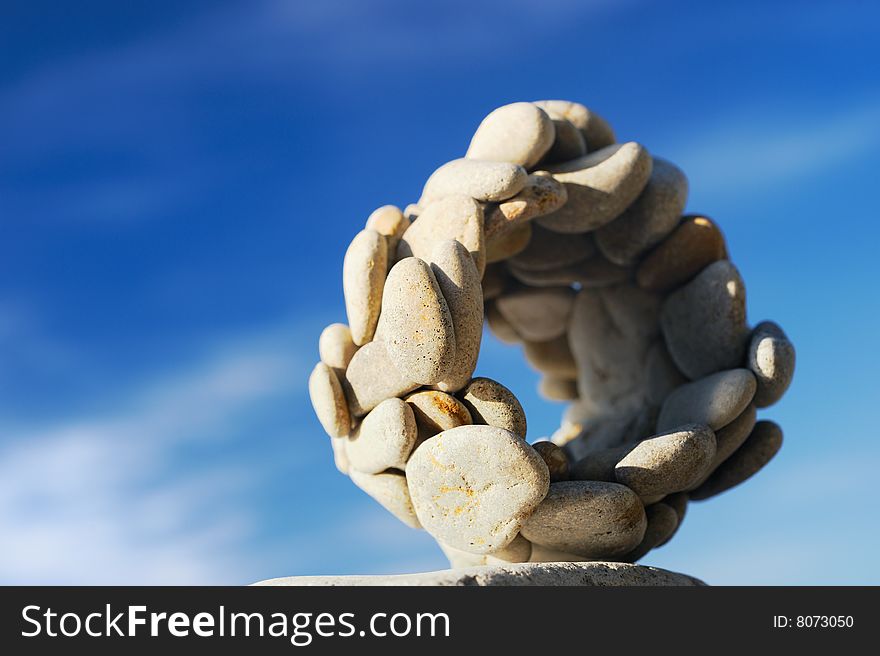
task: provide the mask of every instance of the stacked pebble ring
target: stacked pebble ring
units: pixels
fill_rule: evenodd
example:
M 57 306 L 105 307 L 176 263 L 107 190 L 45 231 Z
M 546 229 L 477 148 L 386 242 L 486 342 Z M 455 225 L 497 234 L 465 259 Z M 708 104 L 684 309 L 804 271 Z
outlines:
M 608 122 L 581 104 L 565 101 L 517 102 L 495 109 L 480 123 L 464 158 L 445 163 L 428 178 L 419 200 L 402 211 L 392 205 L 376 209 L 348 247 L 342 268 L 348 324 L 328 325 L 319 339 L 320 361 L 311 374 L 309 388 L 315 412 L 332 441 L 337 468 L 404 523 L 430 532 L 455 566 L 520 562 L 607 560 L 633 562 L 671 538 L 682 521 L 688 501 L 705 499 L 739 484 L 763 467 L 781 447 L 782 432 L 774 422 L 756 420 L 756 410 L 778 402 L 794 376 L 795 350 L 783 330 L 773 322 L 747 325 L 744 285 L 715 222 L 701 215 L 683 215 L 689 183 L 681 170 L 634 142 L 618 143 Z M 527 362 L 542 374 L 539 391 L 548 399 L 571 402 L 552 441 L 526 443 L 526 416 L 514 393 L 489 377 L 474 377 L 484 321 L 501 341 L 522 345 Z

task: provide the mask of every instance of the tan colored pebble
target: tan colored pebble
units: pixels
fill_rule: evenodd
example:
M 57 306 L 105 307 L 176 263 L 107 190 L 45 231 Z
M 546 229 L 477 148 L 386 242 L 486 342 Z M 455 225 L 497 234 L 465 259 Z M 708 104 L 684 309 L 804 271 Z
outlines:
M 498 309 L 495 300 L 484 305 L 484 315 L 487 323 L 492 334 L 504 343 L 512 345 L 521 343 L 522 339 L 518 334 L 512 325 L 501 313 Z
M 631 279 L 633 271 L 630 267 L 623 267 L 612 263 L 602 256 L 598 254 L 582 262 L 562 267 L 545 270 L 525 270 L 520 268 L 511 261 L 507 264 L 511 275 L 522 283 L 535 287 L 543 287 L 578 284 L 587 289 L 595 289 L 612 285 Z
M 483 377 L 473 378 L 469 385 L 460 392 L 461 399 L 470 412 L 475 424 L 484 424 L 508 430 L 525 440 L 527 433 L 527 425 L 525 412 L 516 396 L 507 388 L 501 384 L 491 379 Z
M 367 474 L 353 470 L 350 475 L 353 482 L 366 493 L 379 503 L 406 525 L 416 529 L 422 528 L 413 506 L 407 484 L 407 478 L 400 472 L 389 472 L 377 474 Z
M 434 390 L 422 390 L 406 396 L 406 402 L 412 409 L 419 432 L 420 438 L 428 438 L 446 430 L 473 423 L 469 410 L 461 401 L 447 393 Z
M 458 549 L 476 553 L 491 553 L 504 548 L 514 540 L 523 523 L 548 492 L 549 474 L 546 465 L 536 452 L 517 435 L 501 428 L 472 425 L 445 431 L 426 441 L 413 453 L 407 465 L 406 472 L 413 503 L 421 523 L 437 539 Z
M 396 397 L 384 401 L 366 415 L 358 427 L 354 430 L 345 443 L 346 452 L 351 467 L 363 473 L 376 474 L 392 468 L 402 470 L 415 444 L 417 437 L 416 421 L 412 410 L 408 404 Z
M 720 260 L 709 265 L 691 281 L 668 296 L 664 302 L 661 314 L 661 324 L 669 353 L 681 372 L 693 380 L 718 371 L 742 365 L 745 360 L 749 332 L 746 321 L 746 293 L 744 284 L 738 271 L 729 260 Z
M 534 103 L 545 110 L 551 118 L 563 118 L 567 120 L 580 130 L 584 137 L 588 151 L 594 151 L 616 143 L 615 133 L 606 120 L 580 103 L 562 100 L 545 100 Z
M 524 342 L 524 353 L 527 363 L 539 372 L 545 374 L 563 379 L 576 380 L 578 373 L 577 364 L 571 351 L 567 335 L 562 335 L 552 340 L 539 342 L 528 341 Z
M 384 400 L 394 397 L 399 397 L 417 388 L 419 384 L 411 381 L 399 372 L 389 357 L 384 342 L 380 340 L 365 344 L 353 357 L 342 381 L 351 412 L 354 416 L 359 417 L 366 414 Z
M 395 253 L 399 240 L 410 225 L 410 221 L 399 208 L 393 205 L 385 205 L 374 210 L 367 219 L 366 228 L 374 230 L 385 237 L 387 244 L 387 252 L 390 259 Z
M 437 539 L 437 543 L 450 563 L 450 567 L 454 569 L 479 566 L 485 566 L 487 563 L 487 554 L 477 554 L 468 552 L 445 544 L 441 541 Z
M 504 548 L 486 555 L 486 565 L 496 565 L 508 563 L 522 563 L 529 562 L 533 545 L 519 533 L 513 541 Z
M 531 239 L 532 233 L 532 225 L 528 222 L 515 227 L 498 238 L 488 239 L 486 245 L 486 257 L 487 263 L 495 263 L 504 261 L 526 249 Z
M 648 181 L 652 167 L 652 159 L 645 148 L 633 141 L 607 147 L 567 163 L 547 167 L 556 180 L 565 184 L 568 196 L 566 204 L 556 212 L 535 219 L 541 226 L 558 232 L 569 233 L 590 232 L 608 223 L 620 215 L 641 193 Z
M 379 316 L 388 263 L 387 243 L 384 237 L 374 230 L 363 230 L 355 236 L 345 255 L 343 265 L 343 285 L 346 309 L 353 342 L 360 346 L 372 340 Z
M 592 559 L 580 556 L 576 554 L 571 554 L 533 543 L 529 562 L 536 563 L 564 563 L 585 562 Z
M 484 118 L 473 136 L 466 155 L 468 159 L 509 162 L 529 168 L 539 161 L 552 146 L 555 135 L 553 123 L 544 111 L 529 102 L 517 102 L 497 108 Z
M 417 257 L 409 257 L 399 261 L 389 272 L 383 296 L 379 333 L 386 347 L 388 356 L 402 376 L 423 385 L 431 385 L 442 381 L 450 371 L 455 361 L 456 351 L 454 327 L 448 306 L 430 266 Z M 387 376 L 386 371 L 376 370 L 373 375 Z
M 636 280 L 641 287 L 651 291 L 666 292 L 676 288 L 689 281 L 707 266 L 713 262 L 723 259 L 727 256 L 724 237 L 715 223 L 703 216 L 692 215 L 683 217 L 677 228 L 643 259 L 636 271 Z
M 323 428 L 328 435 L 335 438 L 347 435 L 350 431 L 351 421 L 349 411 L 342 388 L 335 372 L 328 366 L 321 361 L 314 368 L 309 378 L 309 392 L 314 410 Z
M 348 475 L 351 469 L 347 454 L 346 455 L 345 444 L 348 438 L 344 437 L 337 438 L 335 436 L 331 441 L 332 450 L 334 458 L 334 463 L 338 471 L 344 475 Z
M 615 477 L 618 482 L 628 487 L 641 497 L 669 494 L 685 490 L 702 476 L 713 460 L 716 452 L 715 434 L 707 426 L 695 425 L 686 425 L 669 432 L 650 437 L 640 442 L 615 465 Z
M 548 341 L 565 334 L 575 295 L 573 291 L 567 287 L 536 289 L 528 288 L 508 293 L 496 299 L 494 303 L 520 336 L 531 341 Z
M 539 441 L 531 445 L 544 461 L 548 468 L 551 483 L 568 480 L 569 476 L 569 464 L 568 459 L 563 449 L 549 441 Z
M 508 199 L 520 192 L 526 184 L 527 172 L 519 165 L 501 161 L 485 161 L 462 158 L 448 162 L 434 171 L 426 183 L 418 204 L 424 206 L 448 196 L 465 195 L 482 202 L 496 202 Z
M 358 348 L 353 341 L 351 332 L 347 324 L 335 323 L 326 327 L 322 332 L 319 339 L 319 352 L 321 361 L 336 371 L 340 375 L 347 369 L 348 365 Z
M 585 234 L 566 235 L 542 228 L 536 224 L 532 224 L 532 239 L 525 250 L 511 258 L 510 264 L 521 270 L 532 271 L 545 271 L 557 269 L 582 262 L 592 257 L 597 251 L 591 234 Z
M 525 188 L 515 196 L 490 208 L 485 215 L 485 231 L 487 241 L 499 239 L 515 228 L 534 219 L 551 213 L 563 207 L 567 199 L 566 187 L 542 170 L 529 176 Z
M 433 252 L 439 242 L 451 239 L 459 241 L 470 253 L 482 277 L 486 264 L 484 220 L 482 207 L 472 198 L 462 195 L 444 197 L 428 205 L 402 236 L 397 249 L 397 261 L 413 256 L 430 263 Z
M 629 562 L 637 562 L 653 549 L 663 544 L 670 539 L 677 529 L 679 520 L 676 512 L 670 505 L 660 502 L 646 506 L 645 510 L 647 519 L 647 526 L 643 540 L 633 551 L 626 555 L 625 560 Z
M 482 279 L 482 294 L 484 301 L 488 301 L 498 297 L 506 290 L 510 282 L 510 277 L 506 266 L 501 263 L 488 264 Z
M 539 382 L 538 390 L 540 395 L 547 400 L 562 402 L 573 401 L 577 399 L 579 394 L 576 381 L 570 379 L 560 378 L 553 376 L 544 376 Z
M 714 431 L 721 429 L 739 416 L 753 400 L 756 386 L 754 375 L 748 369 L 739 368 L 719 372 L 679 387 L 672 392 L 663 403 L 657 422 L 657 429 L 660 433 L 683 425 L 693 423 L 707 425 Z
M 762 409 L 775 403 L 784 395 L 793 378 L 796 358 L 794 346 L 780 326 L 772 322 L 762 322 L 753 329 L 747 356 L 749 369 L 756 375 L 757 385 L 755 404 Z
M 555 118 L 551 117 L 555 128 L 555 137 L 552 147 L 542 159 L 539 165 L 564 162 L 586 155 L 587 150 L 586 142 L 581 131 L 565 118 Z
M 593 481 L 565 481 L 551 484 L 547 496 L 526 521 L 521 531 L 524 537 L 532 542 L 556 550 L 596 559 L 614 558 L 632 551 L 643 539 L 647 523 L 643 505 L 634 492 L 623 485 Z
M 443 391 L 452 392 L 458 391 L 470 381 L 477 363 L 481 344 L 483 324 L 483 302 L 480 275 L 469 253 L 461 243 L 453 240 L 447 240 L 438 244 L 433 254 L 431 268 L 448 307 L 453 324 L 455 339 L 455 358 L 451 367 L 443 379 L 437 383 L 437 388 Z
M 783 437 L 781 428 L 772 421 L 759 421 L 744 444 L 717 469 L 702 486 L 690 493 L 690 499 L 702 500 L 719 494 L 740 484 L 762 469 L 781 448 Z
M 663 159 L 654 157 L 650 179 L 639 196 L 621 215 L 596 231 L 596 245 L 610 261 L 623 266 L 635 264 L 641 255 L 660 242 L 676 228 L 687 200 L 688 184 L 686 176 L 678 167 Z

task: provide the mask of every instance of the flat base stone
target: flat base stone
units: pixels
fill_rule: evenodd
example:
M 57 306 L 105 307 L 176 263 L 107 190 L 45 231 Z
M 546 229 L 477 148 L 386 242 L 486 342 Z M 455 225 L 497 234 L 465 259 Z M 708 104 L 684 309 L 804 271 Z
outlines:
M 700 586 L 707 585 L 698 579 L 686 575 L 652 567 L 614 562 L 559 562 L 555 563 L 527 563 L 498 566 L 479 566 L 412 574 L 358 576 L 296 576 L 271 579 L 253 584 L 259 586 Z

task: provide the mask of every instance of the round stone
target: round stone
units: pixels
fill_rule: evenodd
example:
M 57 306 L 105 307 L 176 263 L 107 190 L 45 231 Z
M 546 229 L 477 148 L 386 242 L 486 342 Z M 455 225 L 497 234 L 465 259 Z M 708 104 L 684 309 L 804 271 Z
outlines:
M 551 483 L 568 480 L 569 476 L 569 464 L 568 459 L 564 451 L 560 447 L 549 441 L 544 440 L 534 443 L 532 446 L 541 457 L 548 467 Z
M 426 439 L 446 430 L 473 423 L 470 412 L 462 402 L 453 396 L 444 392 L 433 390 L 424 390 L 408 395 L 405 400 L 407 404 L 412 408 L 419 431 L 419 436 Z
M 389 260 L 395 253 L 399 240 L 410 225 L 410 221 L 399 208 L 393 205 L 385 205 L 372 212 L 366 221 L 366 228 L 374 230 L 386 238 Z
M 545 110 L 550 117 L 556 119 L 565 119 L 579 129 L 584 137 L 588 150 L 594 151 L 616 143 L 615 135 L 609 123 L 598 114 L 579 103 L 562 100 L 542 100 L 534 103 Z
M 524 223 L 513 228 L 497 238 L 487 239 L 486 246 L 486 259 L 487 263 L 497 263 L 508 259 L 526 249 L 531 239 L 532 233 L 532 225 L 529 223 Z
M 412 455 L 406 467 L 406 474 L 414 507 L 421 523 L 435 538 L 455 548 L 475 553 L 491 553 L 504 548 L 513 541 L 524 522 L 547 493 L 549 478 L 547 467 L 538 454 L 520 437 L 509 431 L 495 427 L 474 425 L 455 428 L 441 433 L 424 442 Z
M 646 290 L 661 292 L 667 292 L 680 286 L 690 280 L 711 263 L 727 257 L 724 237 L 715 223 L 703 216 L 685 216 L 676 229 L 645 257 L 639 265 L 636 274 L 637 283 Z
M 381 306 L 383 288 L 386 277 L 388 257 L 386 239 L 374 230 L 363 230 L 356 235 L 346 252 L 343 264 L 343 286 L 346 310 L 353 341 L 356 345 L 360 346 L 372 340 L 376 327 Z
M 669 540 L 677 529 L 679 520 L 676 512 L 670 505 L 660 502 L 649 505 L 645 509 L 647 521 L 647 526 L 643 540 L 633 551 L 626 555 L 625 560 L 629 562 L 637 562 L 653 549 Z
M 786 392 L 793 378 L 796 358 L 794 346 L 780 327 L 772 322 L 762 322 L 753 330 L 748 351 L 748 366 L 755 375 L 757 382 L 755 401 L 757 407 L 763 408 L 775 404 Z
M 586 142 L 582 133 L 571 122 L 564 118 L 551 118 L 555 129 L 555 137 L 553 145 L 541 161 L 538 166 L 568 161 L 585 155 L 587 151 Z
M 494 301 L 497 307 L 519 335 L 528 340 L 535 341 L 549 341 L 565 334 L 575 294 L 569 287 L 557 287 L 540 289 L 526 288 L 500 296 Z
M 455 363 L 456 348 L 454 327 L 448 306 L 430 266 L 419 258 L 411 257 L 399 261 L 389 272 L 383 296 L 379 332 L 386 347 L 387 354 L 402 376 L 423 385 L 431 385 L 442 381 Z
M 539 342 L 524 341 L 524 353 L 527 363 L 539 372 L 564 379 L 576 380 L 578 373 L 578 369 L 569 345 L 569 341 L 566 334 L 552 340 Z
M 749 370 L 739 368 L 716 373 L 699 380 L 680 386 L 668 396 L 661 409 L 657 422 L 657 431 L 667 431 L 686 424 L 700 424 L 709 426 L 714 432 L 727 425 L 739 416 L 753 400 L 756 387 L 755 377 Z
M 348 435 L 351 427 L 350 414 L 342 388 L 334 370 L 321 361 L 314 368 L 309 378 L 309 393 L 314 410 L 325 432 L 331 437 L 336 438 Z
M 351 332 L 347 324 L 335 323 L 326 327 L 322 332 L 319 338 L 319 353 L 321 361 L 326 364 L 340 374 L 345 371 L 358 348 L 353 341 Z
M 561 234 L 542 228 L 535 224 L 533 228 L 531 240 L 525 250 L 510 259 L 510 264 L 516 268 L 528 271 L 547 271 L 576 264 L 592 257 L 597 252 L 591 234 Z
M 523 341 L 512 325 L 502 314 L 498 309 L 495 301 L 485 304 L 484 309 L 484 314 L 486 322 L 492 334 L 503 343 L 510 344 L 517 344 Z
M 459 393 L 462 401 L 468 409 L 475 423 L 488 425 L 508 430 L 525 440 L 527 432 L 526 415 L 519 401 L 511 391 L 501 384 L 491 379 L 483 377 L 473 378 L 470 384 Z
M 418 433 L 415 418 L 409 405 L 400 399 L 392 398 L 382 402 L 368 414 L 347 439 L 345 443 L 346 452 L 350 466 L 363 473 L 376 474 L 391 468 L 403 470 L 416 441 Z
M 417 388 L 419 384 L 410 380 L 398 371 L 390 358 L 383 342 L 379 340 L 368 343 L 360 348 L 353 357 L 342 381 L 343 388 L 352 414 L 357 417 L 365 415 L 382 401 L 394 397 L 399 397 Z
M 368 474 L 352 470 L 350 474 L 351 480 L 360 488 L 406 525 L 417 529 L 422 527 L 416 514 L 407 484 L 407 479 L 401 472 L 389 472 L 377 474 Z
M 579 395 L 576 381 L 569 379 L 552 376 L 543 376 L 539 382 L 538 390 L 540 395 L 547 400 L 564 402 L 577 400 Z
M 496 202 L 508 199 L 520 192 L 526 184 L 528 174 L 521 166 L 501 161 L 482 161 L 474 159 L 457 159 L 443 165 L 431 175 L 425 185 L 418 205 L 425 206 L 444 197 L 462 194 L 483 202 Z
M 692 380 L 723 370 L 739 366 L 744 362 L 748 332 L 746 321 L 746 301 L 745 286 L 736 267 L 729 260 L 720 260 L 708 266 L 690 282 L 667 297 L 661 312 L 661 323 L 669 353 L 680 370 Z
M 531 103 L 517 102 L 497 108 L 483 119 L 472 139 L 466 155 L 466 159 L 485 160 L 499 162 L 509 162 L 529 168 L 538 162 L 553 145 L 555 134 L 553 123 L 545 112 Z
M 567 199 L 566 187 L 542 170 L 529 176 L 527 183 L 523 190 L 513 197 L 487 209 L 485 217 L 485 233 L 488 244 L 501 239 L 511 231 L 537 217 L 546 215 L 563 207 Z
M 568 481 L 551 484 L 547 496 L 529 517 L 522 529 L 523 536 L 534 544 L 588 558 L 598 559 L 622 556 L 635 548 L 643 539 L 647 523 L 643 505 L 634 492 L 623 485 L 593 481 Z

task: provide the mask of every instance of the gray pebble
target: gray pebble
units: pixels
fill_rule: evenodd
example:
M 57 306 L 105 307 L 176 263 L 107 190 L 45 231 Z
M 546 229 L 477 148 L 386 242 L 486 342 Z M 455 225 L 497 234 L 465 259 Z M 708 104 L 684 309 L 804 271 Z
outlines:
M 521 166 L 501 161 L 482 161 L 474 159 L 457 159 L 442 165 L 430 176 L 424 187 L 419 205 L 426 206 L 432 202 L 448 196 L 465 195 L 480 201 L 496 202 L 508 199 L 520 192 L 526 184 L 528 174 Z
M 671 392 L 688 381 L 674 364 L 662 339 L 657 339 L 649 349 L 647 355 L 645 373 L 645 389 L 648 402 L 659 407 Z
M 544 111 L 530 103 L 517 102 L 497 108 L 483 119 L 472 139 L 466 155 L 467 159 L 485 160 L 499 162 L 509 162 L 529 168 L 538 162 L 552 146 L 555 135 L 553 123 Z
M 555 232 L 533 225 L 532 237 L 528 247 L 522 252 L 511 258 L 510 264 L 520 270 L 533 271 L 546 271 L 568 266 L 582 262 L 590 258 L 597 252 L 592 236 L 588 234 L 567 235 Z
M 360 346 L 372 340 L 378 320 L 387 270 L 388 255 L 386 239 L 376 231 L 364 229 L 356 235 L 346 252 L 343 264 L 343 285 L 346 310 L 353 341 L 356 345 Z
M 310 375 L 308 384 L 311 401 L 315 412 L 326 433 L 331 437 L 338 438 L 349 434 L 351 423 L 350 414 L 342 388 L 334 370 L 321 361 L 315 367 Z
M 667 431 L 682 425 L 693 423 L 708 425 L 714 432 L 727 425 L 742 413 L 753 400 L 756 386 L 754 375 L 747 369 L 738 368 L 719 372 L 679 387 L 668 396 L 661 409 L 657 424 L 657 431 Z
M 654 548 L 663 544 L 671 538 L 678 526 L 678 515 L 672 507 L 661 502 L 649 505 L 645 509 L 647 520 L 647 526 L 643 540 L 637 547 L 624 558 L 627 562 L 635 562 L 641 559 Z
M 400 399 L 392 398 L 382 402 L 368 414 L 344 443 L 350 467 L 366 474 L 376 474 L 391 468 L 403 469 L 416 442 L 417 430 L 415 418 L 409 405 Z
M 767 407 L 777 402 L 787 390 L 793 378 L 796 358 L 794 346 L 780 327 L 772 322 L 761 322 L 753 330 L 748 351 L 748 366 L 756 376 L 757 384 L 755 403 L 758 408 Z
M 568 480 L 569 476 L 569 464 L 568 459 L 565 453 L 561 448 L 549 441 L 543 440 L 534 443 L 532 446 L 544 461 L 548 468 L 551 483 Z
M 353 356 L 342 382 L 352 415 L 359 417 L 366 414 L 384 400 L 394 397 L 399 397 L 417 388 L 419 384 L 409 380 L 398 371 L 389 357 L 384 343 L 380 340 L 366 344 Z M 380 377 L 376 372 L 383 372 Z

